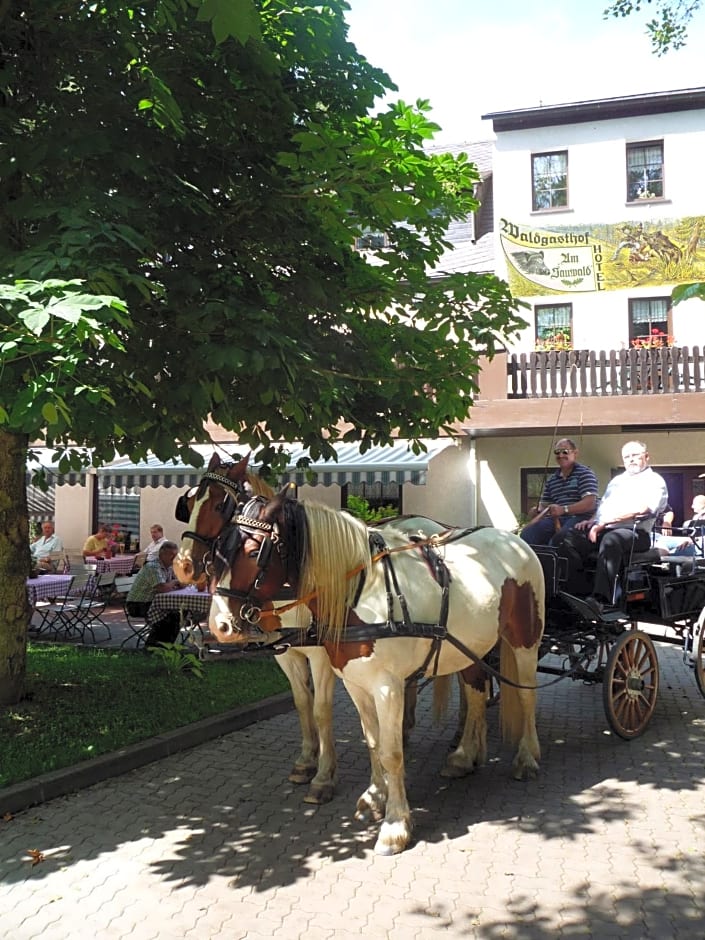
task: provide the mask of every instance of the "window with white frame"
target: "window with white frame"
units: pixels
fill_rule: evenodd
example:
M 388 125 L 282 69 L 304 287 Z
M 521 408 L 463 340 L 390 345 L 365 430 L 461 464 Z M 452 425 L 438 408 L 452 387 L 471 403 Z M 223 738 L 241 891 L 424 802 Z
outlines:
M 538 305 L 534 306 L 535 320 L 535 337 L 537 349 L 572 349 L 572 304 L 567 302 L 562 304 Z
M 563 151 L 532 154 L 532 211 L 540 211 L 568 207 L 568 151 Z
M 669 329 L 668 317 L 670 306 L 670 300 L 667 296 L 658 298 L 641 298 L 629 300 L 629 340 L 631 345 L 662 337 L 668 339 Z
M 651 142 L 627 144 L 626 151 L 627 193 L 627 201 L 631 202 L 647 199 L 662 198 L 664 194 L 664 153 L 662 141 L 651 141 Z

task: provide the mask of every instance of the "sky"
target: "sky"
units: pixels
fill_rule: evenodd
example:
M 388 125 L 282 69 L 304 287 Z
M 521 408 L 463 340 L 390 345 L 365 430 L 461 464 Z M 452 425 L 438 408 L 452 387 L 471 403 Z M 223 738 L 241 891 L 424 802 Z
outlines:
M 371 64 L 385 70 L 400 89 L 389 98 L 414 103 L 418 98 L 429 99 L 433 108 L 430 117 L 442 126 L 433 143 L 451 145 L 493 138 L 492 123 L 480 117 L 489 112 L 705 86 L 705 5 L 691 25 L 686 47 L 658 58 L 653 52 L 645 28 L 650 10 L 622 19 L 603 19 L 603 11 L 610 0 L 365 0 L 348 0 L 351 9 L 346 15 L 350 39 Z

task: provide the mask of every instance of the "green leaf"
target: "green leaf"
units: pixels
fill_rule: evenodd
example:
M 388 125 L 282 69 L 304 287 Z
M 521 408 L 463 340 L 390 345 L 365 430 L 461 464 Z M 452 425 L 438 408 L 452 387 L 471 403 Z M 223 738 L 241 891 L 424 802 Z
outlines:
M 705 301 L 705 283 L 692 283 L 694 284 L 678 285 L 672 289 L 672 301 L 674 306 L 683 301 L 693 298 L 698 298 Z
M 50 425 L 56 424 L 58 420 L 58 413 L 56 408 L 52 402 L 46 402 L 42 407 L 41 411 L 43 419 Z
M 219 44 L 231 37 L 236 39 L 243 45 L 251 38 L 259 40 L 261 36 L 259 15 L 252 0 L 204 0 L 198 12 L 197 19 L 203 21 L 210 21 L 215 41 Z
M 36 336 L 40 336 L 50 319 L 50 315 L 46 309 L 42 308 L 33 308 L 28 311 L 19 315 L 19 319 L 25 324 L 28 330 Z

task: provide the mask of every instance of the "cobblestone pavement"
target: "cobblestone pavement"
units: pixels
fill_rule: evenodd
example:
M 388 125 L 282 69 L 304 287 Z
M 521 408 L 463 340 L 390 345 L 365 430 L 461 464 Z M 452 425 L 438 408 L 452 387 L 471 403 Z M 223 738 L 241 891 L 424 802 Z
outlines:
M 701 938 L 705 921 L 705 704 L 676 647 L 660 646 L 661 690 L 654 718 L 644 737 L 625 743 L 607 731 L 600 687 L 564 681 L 540 692 L 538 721 L 543 750 L 541 775 L 531 783 L 516 783 L 509 776 L 510 751 L 498 743 L 496 710 L 490 710 L 490 763 L 471 778 L 448 781 L 438 775 L 455 724 L 452 714 L 443 728 L 432 724 L 429 691 L 424 691 L 407 763 L 409 794 L 415 820 L 415 841 L 404 854 L 389 859 L 373 855 L 375 827 L 360 827 L 352 816 L 355 800 L 366 784 L 368 766 L 356 716 L 341 686 L 335 703 L 340 779 L 335 801 L 321 808 L 302 804 L 302 791 L 285 780 L 299 738 L 295 713 L 285 714 L 0 822 L 0 938 L 11 940 L 104 938 L 230 940 L 306 940 L 465 938 Z M 43 852 L 43 860 L 32 866 L 28 851 Z

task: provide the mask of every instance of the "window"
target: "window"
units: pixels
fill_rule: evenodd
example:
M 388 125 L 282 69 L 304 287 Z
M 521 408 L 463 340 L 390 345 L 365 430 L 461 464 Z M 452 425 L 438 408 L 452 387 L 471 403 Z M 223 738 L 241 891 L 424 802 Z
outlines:
M 646 345 L 671 345 L 671 340 L 668 320 L 670 305 L 670 298 L 640 298 L 629 300 L 629 340 L 631 346 Z
M 546 468 L 541 469 L 535 468 L 521 469 L 520 494 L 521 506 L 520 504 L 521 520 L 528 520 L 529 509 L 538 505 L 546 480 L 549 474 Z
M 388 239 L 385 233 L 381 232 L 377 232 L 370 230 L 365 230 L 362 235 L 355 239 L 355 250 L 375 250 L 382 249 L 388 246 Z
M 532 211 L 548 210 L 567 206 L 568 157 L 567 150 L 557 152 L 532 155 Z
M 652 142 L 627 145 L 626 153 L 627 171 L 627 202 L 636 201 L 644 199 L 662 198 L 664 193 L 663 180 L 664 176 L 663 157 L 663 141 Z
M 111 527 L 118 525 L 126 537 L 126 544 L 128 548 L 130 543 L 139 540 L 140 522 L 140 497 L 138 493 L 128 492 L 126 487 L 117 487 L 109 486 L 98 490 L 98 516 L 96 523 L 105 523 Z
M 535 317 L 535 331 L 536 349 L 572 349 L 572 304 L 538 305 L 534 307 Z

